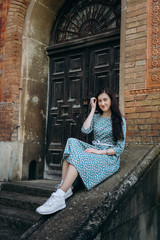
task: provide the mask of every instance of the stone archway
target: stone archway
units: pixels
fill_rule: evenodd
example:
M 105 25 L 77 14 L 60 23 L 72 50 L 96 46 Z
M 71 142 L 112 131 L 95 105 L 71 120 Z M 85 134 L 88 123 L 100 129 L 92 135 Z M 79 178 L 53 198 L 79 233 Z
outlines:
M 7 123 L 11 133 L 7 140 L 1 143 L 2 150 L 1 155 L 1 165 L 3 170 L 2 179 L 11 180 L 24 178 L 28 179 L 29 169 L 30 162 L 36 160 L 37 163 L 36 176 L 41 178 L 43 175 L 45 133 L 46 119 L 47 93 L 48 71 L 48 60 L 45 52 L 45 48 L 49 43 L 51 28 L 57 13 L 64 1 L 22 0 L 19 1 L 11 0 L 8 12 L 6 30 L 5 53 L 5 65 L 3 83 L 4 92 L 8 92 L 7 99 L 2 94 L 3 107 L 9 116 Z
M 21 126 L 23 126 L 22 131 L 24 144 L 23 149 L 23 165 L 22 178 L 28 178 L 28 170 L 30 162 L 36 160 L 37 164 L 36 175 L 38 178 L 43 176 L 43 172 L 45 152 L 45 144 L 46 122 L 46 116 L 48 84 L 48 58 L 46 54 L 45 48 L 49 45 L 50 37 L 50 33 L 59 8 L 63 5 L 64 1 L 47 1 L 41 0 L 37 1 L 31 0 L 28 8 L 26 14 L 23 31 L 22 61 L 22 85 L 23 93 L 21 106 L 25 106 L 21 110 Z
M 36 177 L 43 177 L 43 171 L 45 151 L 45 142 L 46 116 L 48 84 L 48 58 L 46 54 L 45 47 L 49 45 L 51 29 L 57 14 L 62 5 L 64 4 L 65 0 L 56 1 L 58 0 L 22 0 L 18 1 L 12 0 L 10 6 L 8 13 L 6 32 L 6 52 L 4 81 L 6 85 L 12 92 L 12 99 L 9 99 L 10 104 L 7 103 L 8 111 L 13 113 L 12 130 L 11 141 L 1 143 L 4 149 L 2 155 L 6 155 L 4 160 L 7 179 L 28 179 L 29 169 L 30 164 L 33 160 L 37 162 Z M 121 56 L 120 73 L 120 101 L 122 106 L 124 105 L 123 94 L 123 56 Z M 125 19 L 123 20 L 121 28 L 124 29 Z M 122 44 L 121 40 L 121 49 L 123 49 Z

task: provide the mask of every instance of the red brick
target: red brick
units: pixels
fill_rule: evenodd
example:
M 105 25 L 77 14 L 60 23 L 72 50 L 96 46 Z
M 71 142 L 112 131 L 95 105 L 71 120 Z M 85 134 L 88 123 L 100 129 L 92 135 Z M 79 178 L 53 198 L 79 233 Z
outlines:
M 146 119 L 146 124 L 154 124 L 158 123 L 158 120 L 155 118 L 149 118 L 151 119 Z
M 147 131 L 138 131 L 134 132 L 134 135 L 137 136 L 142 137 L 143 136 L 147 136 Z
M 140 106 L 140 103 L 138 102 L 126 102 L 125 104 L 125 108 L 130 107 Z
M 133 143 L 140 143 L 141 142 L 141 138 L 139 137 L 134 137 L 132 140 Z
M 147 118 L 147 119 L 151 117 L 153 115 L 150 113 L 140 113 L 139 116 L 139 118 Z
M 133 131 L 129 131 L 129 129 L 126 134 L 127 138 L 128 137 L 134 136 L 134 132 Z
M 148 131 L 147 134 L 147 136 L 153 136 L 151 137 L 156 136 L 160 136 L 160 135 L 159 131 Z
M 147 99 L 151 99 L 155 100 L 160 99 L 160 94 L 149 94 L 147 97 Z
M 135 84 L 135 89 L 144 89 L 146 85 L 145 79 L 144 78 L 144 83 L 139 83 Z
M 159 145 L 160 141 L 160 137 L 153 137 L 153 142 L 158 143 Z
M 152 117 L 155 118 L 160 118 L 160 112 L 155 112 L 157 113 L 152 113 Z
M 135 112 L 135 108 L 130 108 L 132 107 L 128 108 L 125 108 L 125 113 L 134 113 Z
M 145 124 L 146 123 L 146 119 L 135 119 L 135 124 L 140 125 L 138 124 L 142 125 L 140 124 Z
M 155 129 L 160 129 L 160 124 L 156 124 L 158 125 L 153 125 L 152 127 L 153 131 Z
M 125 81 L 125 91 L 127 89 L 134 90 L 135 88 L 134 84 L 127 84 Z
M 135 97 L 137 101 L 145 100 L 147 96 L 148 95 L 144 94 L 142 95 L 136 95 Z
M 152 137 L 142 137 L 141 140 L 141 142 L 146 143 L 151 143 L 152 141 Z
M 152 105 L 155 106 L 153 105 L 159 106 L 160 104 L 160 100 L 152 100 Z
M 140 114 L 138 113 L 133 113 L 129 114 L 126 114 L 126 118 L 129 119 L 135 119 L 140 117 Z
M 152 101 L 150 100 L 145 100 L 147 101 L 142 101 L 140 102 L 140 106 L 151 106 L 152 105 Z
M 158 111 L 158 106 L 149 106 L 145 107 L 136 107 L 135 111 L 136 113 L 139 112 L 143 113 L 144 112 L 151 112 Z
M 151 130 L 151 125 L 140 125 L 139 128 L 141 130 L 147 130 L 147 131 Z

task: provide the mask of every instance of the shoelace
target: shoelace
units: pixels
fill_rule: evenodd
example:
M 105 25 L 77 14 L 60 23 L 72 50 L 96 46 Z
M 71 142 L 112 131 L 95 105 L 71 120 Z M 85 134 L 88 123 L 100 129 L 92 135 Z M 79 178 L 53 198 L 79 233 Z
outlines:
M 57 184 L 55 187 L 56 189 L 61 188 L 59 187 L 63 184 L 59 183 L 61 184 Z
M 61 180 L 60 184 L 58 184 L 54 187 L 57 189 L 59 189 L 63 182 L 63 180 Z
M 58 198 L 58 195 L 56 193 L 52 193 L 50 197 L 44 204 L 44 205 L 49 206 L 51 206 L 55 198 Z

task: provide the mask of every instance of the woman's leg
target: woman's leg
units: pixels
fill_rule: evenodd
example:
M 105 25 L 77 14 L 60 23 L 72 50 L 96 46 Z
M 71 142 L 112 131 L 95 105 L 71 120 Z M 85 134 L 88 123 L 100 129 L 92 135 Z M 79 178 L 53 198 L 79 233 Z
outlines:
M 69 165 L 69 163 L 65 160 L 63 160 L 62 169 L 62 178 L 63 182 L 65 178 L 66 177 Z
M 78 174 L 77 170 L 76 169 L 73 165 L 69 164 L 68 165 L 68 169 L 67 167 L 67 165 L 65 162 L 64 168 L 65 170 L 64 171 L 66 170 L 66 176 L 61 186 L 56 192 L 57 193 L 53 193 L 49 199 L 41 206 L 36 209 L 36 211 L 40 214 L 45 215 L 54 213 L 66 207 L 65 200 L 65 192 L 69 189 L 76 178 Z M 66 169 L 65 169 L 66 167 L 67 169 L 67 171 Z
M 78 172 L 76 168 L 71 164 L 69 164 L 68 167 L 64 180 L 61 186 L 60 185 L 60 189 L 64 191 L 65 192 L 70 188 L 77 177 L 78 176 Z

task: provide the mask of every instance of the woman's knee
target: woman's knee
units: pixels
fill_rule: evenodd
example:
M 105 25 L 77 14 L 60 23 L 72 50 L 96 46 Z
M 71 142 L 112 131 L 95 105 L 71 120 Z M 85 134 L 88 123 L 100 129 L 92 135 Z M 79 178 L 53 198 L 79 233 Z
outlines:
M 76 141 L 78 140 L 75 138 L 71 138 L 73 137 L 69 138 L 68 137 L 67 142 L 71 142 Z

